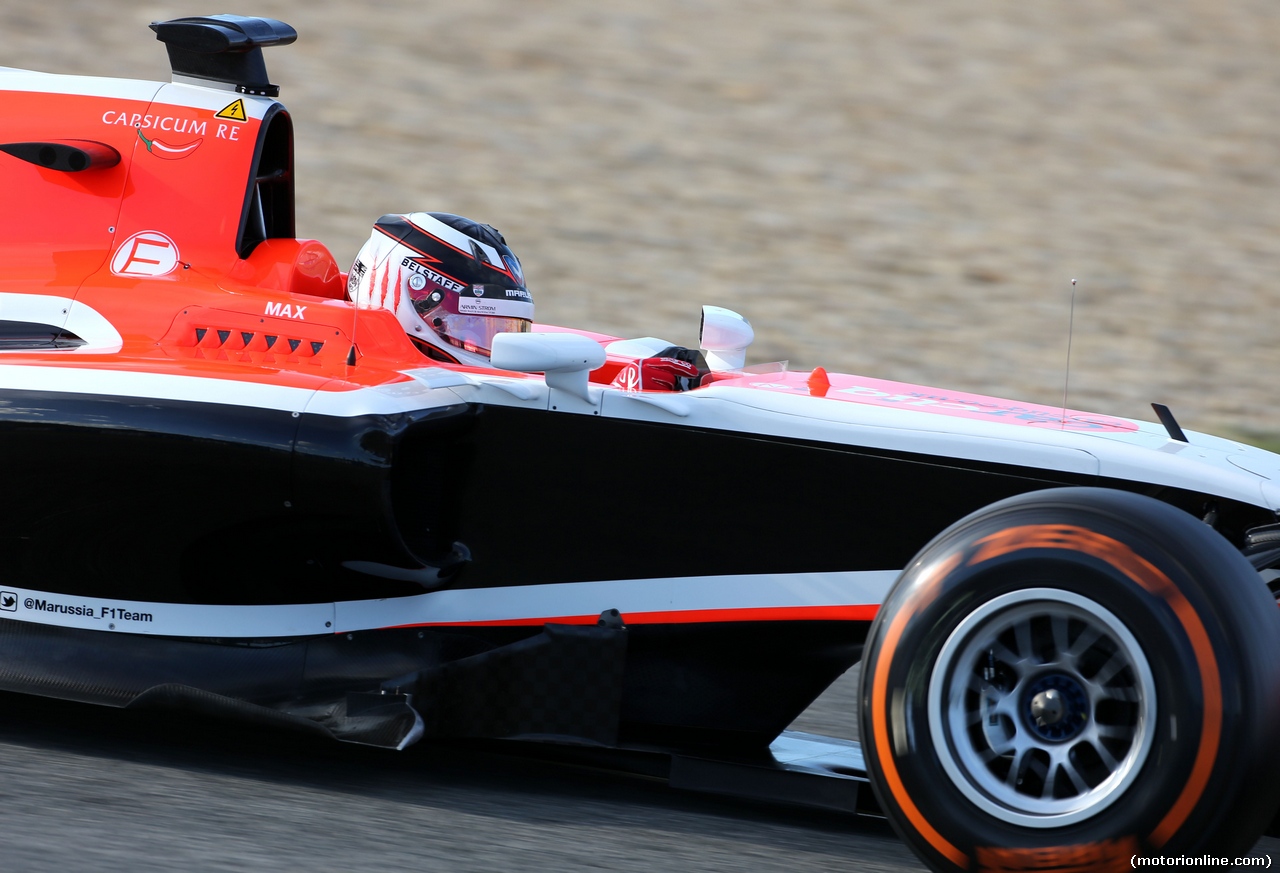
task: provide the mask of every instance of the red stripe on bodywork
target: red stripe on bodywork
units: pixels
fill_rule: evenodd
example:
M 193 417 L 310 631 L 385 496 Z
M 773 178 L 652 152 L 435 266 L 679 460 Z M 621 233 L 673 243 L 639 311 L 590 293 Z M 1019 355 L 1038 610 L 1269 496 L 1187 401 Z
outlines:
M 834 605 L 807 607 L 764 607 L 623 613 L 622 618 L 629 625 L 764 621 L 873 621 L 878 610 L 878 605 Z M 398 628 L 446 626 L 535 626 L 546 624 L 592 625 L 596 623 L 599 615 L 582 615 L 465 621 L 421 622 L 390 627 Z

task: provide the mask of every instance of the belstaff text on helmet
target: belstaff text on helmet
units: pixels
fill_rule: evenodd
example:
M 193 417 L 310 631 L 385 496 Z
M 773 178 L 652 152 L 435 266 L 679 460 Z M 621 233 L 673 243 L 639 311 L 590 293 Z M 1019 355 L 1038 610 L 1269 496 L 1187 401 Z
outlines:
M 423 275 L 432 282 L 448 290 L 463 292 L 468 287 L 417 262 L 409 257 L 405 257 L 400 265 Z

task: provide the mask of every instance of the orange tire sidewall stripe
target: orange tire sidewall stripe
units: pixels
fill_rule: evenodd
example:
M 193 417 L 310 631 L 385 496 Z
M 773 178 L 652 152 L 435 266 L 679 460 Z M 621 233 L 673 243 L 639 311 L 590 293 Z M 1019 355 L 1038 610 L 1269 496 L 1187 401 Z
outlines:
M 939 565 L 922 584 L 915 594 L 894 617 L 885 633 L 877 658 L 871 698 L 873 725 L 873 740 L 885 787 L 893 797 L 901 811 L 915 829 L 931 846 L 957 866 L 963 868 L 969 868 L 969 857 L 940 834 L 917 808 L 901 780 L 888 738 L 887 708 L 888 675 L 894 652 L 906 626 L 915 613 L 932 601 L 943 578 L 955 568 L 963 556 L 957 553 Z
M 1200 799 L 1209 780 L 1221 741 L 1222 725 L 1222 688 L 1216 656 L 1201 618 L 1178 587 L 1163 572 L 1122 542 L 1088 529 L 1071 525 L 1027 525 L 1005 529 L 978 541 L 967 565 L 974 565 L 1018 550 L 1032 548 L 1058 548 L 1079 551 L 1096 557 L 1115 567 L 1148 592 L 1166 601 L 1183 627 L 1195 655 L 1204 694 L 1205 707 L 1200 740 L 1190 777 L 1173 805 L 1148 838 L 1154 848 L 1161 848 L 1185 822 Z

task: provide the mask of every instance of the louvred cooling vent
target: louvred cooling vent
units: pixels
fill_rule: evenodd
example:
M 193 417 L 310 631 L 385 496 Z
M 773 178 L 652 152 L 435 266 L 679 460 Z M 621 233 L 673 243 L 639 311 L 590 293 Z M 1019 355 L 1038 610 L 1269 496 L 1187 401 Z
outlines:
M 351 342 L 342 331 L 327 325 L 315 325 L 278 318 L 194 307 L 182 309 L 160 346 L 184 357 L 266 364 L 344 362 L 351 348 Z
M 283 337 L 265 330 L 256 332 L 202 327 L 195 327 L 194 332 L 196 341 L 195 346 L 202 348 L 216 348 L 230 351 L 271 352 L 278 354 L 295 354 L 305 357 L 313 356 L 320 353 L 327 344 L 323 341 L 308 340 L 292 337 Z

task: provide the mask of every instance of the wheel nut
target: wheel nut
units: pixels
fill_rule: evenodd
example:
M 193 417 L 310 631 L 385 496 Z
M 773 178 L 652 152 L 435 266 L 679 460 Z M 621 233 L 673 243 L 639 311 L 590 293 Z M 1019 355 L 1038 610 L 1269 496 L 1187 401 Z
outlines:
M 1043 727 L 1057 724 L 1065 716 L 1065 707 L 1061 694 L 1055 689 L 1050 688 L 1035 695 L 1030 704 L 1031 715 L 1039 726 Z

